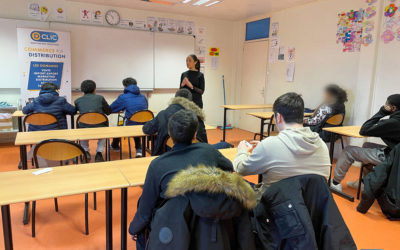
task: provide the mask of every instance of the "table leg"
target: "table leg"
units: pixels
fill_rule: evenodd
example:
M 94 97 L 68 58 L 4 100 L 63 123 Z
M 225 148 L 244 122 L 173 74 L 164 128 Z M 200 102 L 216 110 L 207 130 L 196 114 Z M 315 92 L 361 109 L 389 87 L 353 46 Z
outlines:
M 112 190 L 107 190 L 105 191 L 106 213 L 106 249 L 108 250 L 112 250 L 113 248 L 113 241 L 112 222 Z
M 264 125 L 265 119 L 262 119 L 261 117 L 260 135 L 260 141 L 262 141 L 264 137 Z
M 9 205 L 2 205 L 1 208 L 2 219 L 3 227 L 4 242 L 5 250 L 12 250 L 13 248 L 12 232 L 11 223 L 10 209 Z
M 144 136 L 141 138 L 142 142 L 141 145 L 142 143 L 142 157 L 146 157 L 146 136 Z
M 123 138 L 120 138 L 120 146 L 119 144 L 120 148 L 120 160 L 122 160 L 122 142 Z
M 122 188 L 121 191 L 121 250 L 126 250 L 127 248 L 127 191 L 128 193 L 127 188 Z
M 222 141 L 225 142 L 226 140 L 226 122 L 227 108 L 224 108 L 224 114 L 223 129 L 223 137 Z
M 20 148 L 20 154 L 22 165 L 22 169 L 25 170 L 27 169 L 27 154 L 26 145 L 21 145 Z M 30 204 L 29 202 L 25 202 L 24 212 L 23 217 L 23 224 L 26 225 L 28 224 L 29 220 L 29 210 Z
M 332 176 L 333 164 L 334 149 L 335 143 L 335 134 L 333 133 L 331 133 L 330 144 L 330 148 L 329 153 L 331 162 L 329 179 L 328 180 L 328 184 L 330 188 L 331 192 L 335 194 L 352 202 L 354 202 L 354 197 L 345 193 L 341 192 L 330 187 L 331 185 Z

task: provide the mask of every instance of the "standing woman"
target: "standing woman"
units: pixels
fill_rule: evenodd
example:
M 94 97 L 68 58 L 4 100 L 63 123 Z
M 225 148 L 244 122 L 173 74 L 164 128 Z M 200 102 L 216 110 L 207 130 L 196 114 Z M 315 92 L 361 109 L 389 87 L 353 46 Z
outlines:
M 192 54 L 193 55 L 189 55 L 186 59 L 186 63 L 187 67 L 189 70 L 181 74 L 180 88 L 185 88 L 191 91 L 193 100 L 194 104 L 195 102 L 202 110 L 203 106 L 203 103 L 202 96 L 204 92 L 205 88 L 205 81 L 203 73 L 200 72 L 200 62 L 196 55 Z

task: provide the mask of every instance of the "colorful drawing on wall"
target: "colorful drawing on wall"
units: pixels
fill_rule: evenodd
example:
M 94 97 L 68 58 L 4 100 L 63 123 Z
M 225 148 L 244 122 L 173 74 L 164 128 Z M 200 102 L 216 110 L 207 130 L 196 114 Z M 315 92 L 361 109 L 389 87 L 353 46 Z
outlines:
M 394 40 L 394 35 L 392 30 L 387 29 L 387 30 L 384 31 L 381 37 L 385 44 L 386 42 L 386 44 L 389 43 Z
M 374 6 L 370 6 L 372 7 L 368 7 L 365 11 L 365 16 L 368 20 L 369 19 L 375 16 L 376 14 L 376 7 Z
M 374 29 L 374 25 L 375 27 L 374 21 L 365 21 L 363 24 L 363 32 L 366 33 L 371 33 Z
M 367 34 L 369 35 L 364 36 L 362 40 L 362 44 L 365 46 L 369 46 L 373 41 L 373 37 L 372 34 Z
M 361 9 L 357 11 L 352 10 L 349 12 L 344 12 L 339 14 L 338 17 L 339 17 L 337 35 L 337 43 L 342 43 L 344 47 L 342 52 L 356 52 L 360 51 L 362 42 L 363 24 L 365 9 Z
M 393 17 L 395 14 L 398 8 L 398 7 L 395 6 L 395 4 L 392 4 L 388 5 L 385 9 L 385 16 L 388 17 Z
M 377 0 L 366 0 L 366 3 L 368 3 L 368 5 L 371 5 L 377 2 Z

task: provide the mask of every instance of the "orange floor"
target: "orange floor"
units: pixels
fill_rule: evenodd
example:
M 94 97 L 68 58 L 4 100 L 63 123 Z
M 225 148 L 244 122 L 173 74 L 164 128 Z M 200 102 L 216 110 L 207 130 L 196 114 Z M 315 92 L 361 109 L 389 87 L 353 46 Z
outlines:
M 105 217 L 104 192 L 98 192 L 98 210 L 94 211 L 90 206 L 89 214 L 90 232 L 89 236 L 84 235 L 84 195 L 79 195 L 59 198 L 59 213 L 54 212 L 53 200 L 37 201 L 36 239 L 31 237 L 31 225 L 22 225 L 23 204 L 11 204 L 12 230 L 14 242 L 14 249 L 105 249 Z M 376 203 L 366 215 L 356 212 L 357 201 L 353 203 L 336 196 L 334 197 L 343 216 L 356 242 L 359 249 L 375 249 L 396 250 L 400 249 L 400 222 L 391 222 L 384 217 Z M 11 146 L 0 146 L 0 171 L 7 171 L 16 170 L 19 159 L 19 148 Z M 113 194 L 114 249 L 120 248 L 120 195 L 117 189 Z M 128 220 L 132 219 L 136 210 L 137 201 L 141 193 L 141 188 L 130 188 L 128 194 Z M 252 140 L 252 133 L 235 129 L 228 131 L 227 136 L 229 142 L 236 144 L 241 140 Z M 210 143 L 218 142 L 221 138 L 221 131 L 208 131 Z M 354 180 L 358 173 L 358 168 L 352 168 L 346 180 Z M 0 249 L 4 248 L 2 227 L 0 227 Z M 128 240 L 128 249 L 135 249 L 134 241 Z M 355 195 L 355 190 L 345 188 L 344 191 Z M 114 158 L 118 159 L 118 155 L 114 153 Z M 257 178 L 250 177 L 253 181 Z

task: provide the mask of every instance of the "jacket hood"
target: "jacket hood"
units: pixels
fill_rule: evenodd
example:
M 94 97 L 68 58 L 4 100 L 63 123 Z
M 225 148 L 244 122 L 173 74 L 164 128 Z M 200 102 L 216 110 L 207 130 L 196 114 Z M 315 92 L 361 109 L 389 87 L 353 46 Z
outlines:
M 168 184 L 166 195 L 169 198 L 185 195 L 190 201 L 191 206 L 194 212 L 201 217 L 208 218 L 214 218 L 227 219 L 237 216 L 242 212 L 243 208 L 250 209 L 254 208 L 256 204 L 256 194 L 248 183 L 244 181 L 240 175 L 227 172 L 215 167 L 207 167 L 203 165 L 195 167 L 190 167 L 184 170 L 179 171 L 171 180 Z
M 312 154 L 321 147 L 322 141 L 318 134 L 314 132 L 313 133 L 309 127 L 303 127 L 305 128 L 291 129 L 286 129 L 280 132 L 278 137 L 288 148 L 293 154 L 302 155 L 307 155 Z
M 131 85 L 129 86 L 124 89 L 124 93 L 133 93 L 131 94 L 139 95 L 140 93 L 140 88 L 136 85 Z
M 38 102 L 42 104 L 48 104 L 52 103 L 58 99 L 59 95 L 56 91 L 52 90 L 41 90 L 37 99 Z
M 181 97 L 176 97 L 171 100 L 169 105 L 177 104 L 183 107 L 184 109 L 189 110 L 193 112 L 203 121 L 205 121 L 205 114 L 202 109 L 198 107 L 195 103 L 185 98 Z

